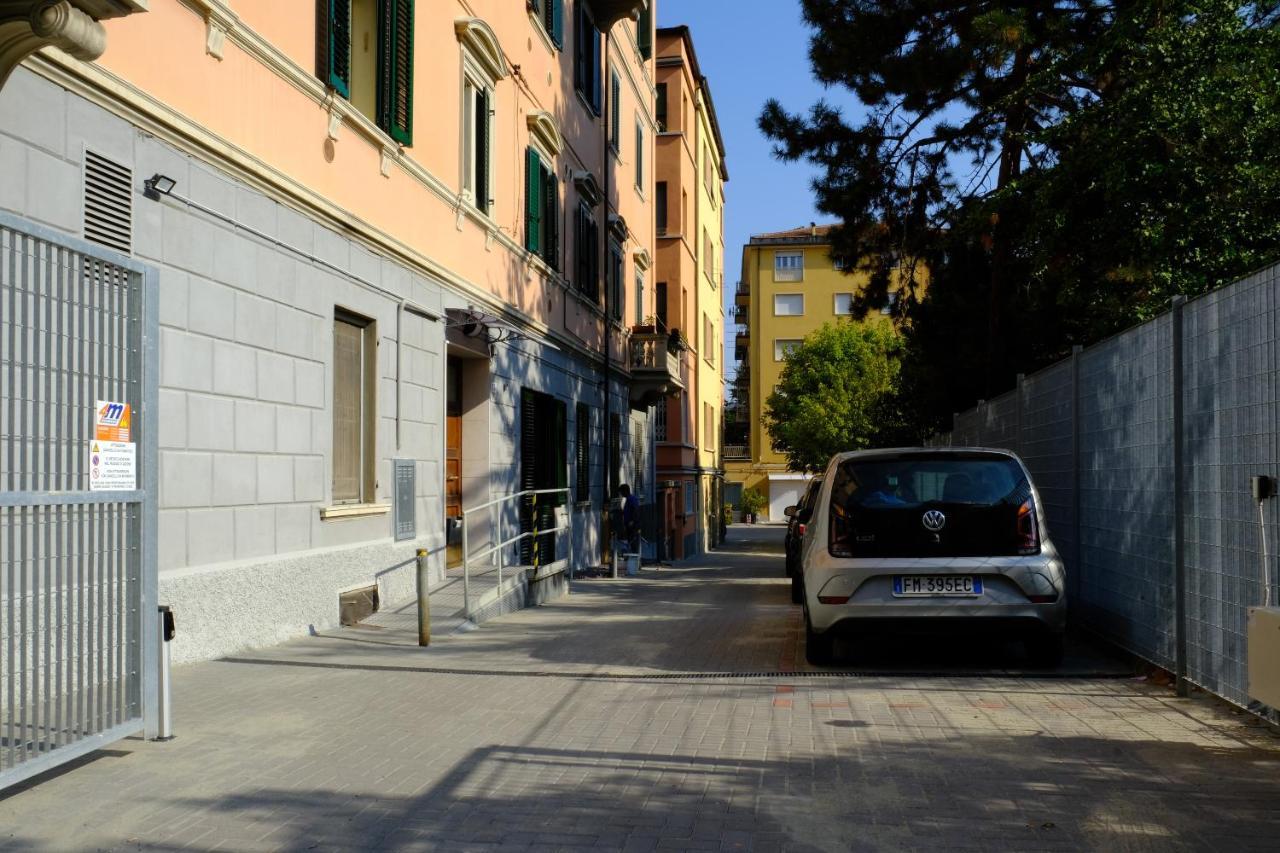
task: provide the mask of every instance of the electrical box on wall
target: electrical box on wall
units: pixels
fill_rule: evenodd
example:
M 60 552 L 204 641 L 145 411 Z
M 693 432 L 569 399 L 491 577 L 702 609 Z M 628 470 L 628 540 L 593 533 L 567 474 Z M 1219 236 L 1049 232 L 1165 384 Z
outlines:
M 1248 689 L 1250 697 L 1276 709 L 1280 709 L 1280 608 L 1254 608 L 1249 611 L 1247 633 Z

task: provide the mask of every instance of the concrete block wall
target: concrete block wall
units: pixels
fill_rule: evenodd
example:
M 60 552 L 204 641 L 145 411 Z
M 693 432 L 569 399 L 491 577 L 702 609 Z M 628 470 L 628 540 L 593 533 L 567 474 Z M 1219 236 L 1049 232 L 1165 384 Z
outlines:
M 329 228 L 22 68 L 0 93 L 0 208 L 70 234 L 83 236 L 83 152 L 91 150 L 133 170 L 133 255 L 160 269 L 160 598 L 176 607 L 179 629 L 173 652 L 177 661 L 209 658 L 330 626 L 337 621 L 339 591 L 377 583 L 385 602 L 411 597 L 414 548 L 431 549 L 438 573 L 443 571 L 442 495 L 444 324 L 404 314 L 400 385 L 400 444 L 396 443 L 396 301 L 305 258 L 310 252 L 351 273 L 441 313 L 441 287 Z M 391 513 L 352 519 L 321 520 L 320 509 L 331 502 L 332 400 L 332 321 L 337 305 L 375 320 L 378 334 L 377 501 L 391 502 L 393 457 L 416 459 L 418 540 L 394 544 Z M 175 178 L 178 193 L 298 249 L 293 253 L 171 199 L 157 203 L 141 196 L 141 181 L 155 172 Z

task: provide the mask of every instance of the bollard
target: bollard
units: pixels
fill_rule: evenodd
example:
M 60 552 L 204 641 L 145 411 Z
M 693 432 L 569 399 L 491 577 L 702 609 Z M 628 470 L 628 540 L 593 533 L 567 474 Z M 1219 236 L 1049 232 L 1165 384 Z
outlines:
M 418 549 L 416 553 L 416 574 L 418 621 L 418 645 L 426 647 L 430 645 L 430 611 L 428 589 L 429 584 L 428 563 L 427 556 L 429 552 L 425 549 Z
M 156 741 L 168 741 L 173 739 L 171 708 L 171 642 L 175 634 L 175 624 L 172 609 L 167 605 L 159 605 L 157 615 L 160 622 L 160 629 L 158 633 L 158 641 L 160 646 L 158 658 L 159 668 L 157 687 L 159 694 L 157 732 Z

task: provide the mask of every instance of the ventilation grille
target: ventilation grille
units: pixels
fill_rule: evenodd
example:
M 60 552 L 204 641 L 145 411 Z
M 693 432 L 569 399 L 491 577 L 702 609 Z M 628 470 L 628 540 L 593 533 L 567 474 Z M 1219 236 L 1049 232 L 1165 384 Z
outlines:
M 86 151 L 85 170 L 84 237 L 89 241 L 127 254 L 131 253 L 132 219 L 132 170 L 90 151 Z

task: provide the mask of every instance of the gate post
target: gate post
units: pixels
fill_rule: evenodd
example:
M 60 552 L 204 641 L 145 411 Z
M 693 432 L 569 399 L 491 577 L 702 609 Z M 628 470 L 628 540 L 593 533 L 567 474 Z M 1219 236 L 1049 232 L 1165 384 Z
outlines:
M 1183 308 L 1187 299 L 1180 295 L 1173 298 L 1171 306 L 1172 336 L 1172 410 L 1174 486 L 1173 515 L 1173 545 L 1175 609 L 1175 671 L 1177 696 L 1189 696 L 1187 677 L 1187 645 L 1186 579 L 1184 524 L 1185 503 L 1184 499 L 1185 473 L 1184 469 L 1183 356 Z
M 145 738 L 149 740 L 161 735 L 160 678 L 160 626 L 156 615 L 158 611 L 158 544 L 159 334 L 159 315 L 158 270 L 148 266 L 141 276 L 141 304 L 140 321 L 142 352 L 130 354 L 141 369 L 135 375 L 141 377 L 142 427 L 139 449 L 141 481 L 139 485 L 144 495 L 140 508 L 139 572 L 140 576 L 140 672 L 134 676 L 140 678 L 141 708 Z

